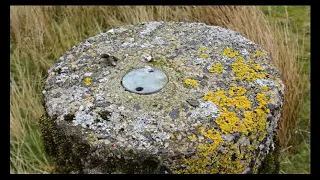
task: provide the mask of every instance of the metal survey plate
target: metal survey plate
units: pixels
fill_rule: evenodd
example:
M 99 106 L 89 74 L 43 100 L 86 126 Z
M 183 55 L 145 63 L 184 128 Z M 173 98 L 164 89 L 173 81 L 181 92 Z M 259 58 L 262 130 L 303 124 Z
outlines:
M 138 69 L 131 71 L 125 75 L 122 79 L 122 84 L 125 89 L 131 92 L 139 94 L 148 94 L 155 93 L 159 91 L 163 88 L 165 87 L 168 82 L 168 78 L 166 74 L 159 70 L 151 68 L 140 68 L 142 69 Z

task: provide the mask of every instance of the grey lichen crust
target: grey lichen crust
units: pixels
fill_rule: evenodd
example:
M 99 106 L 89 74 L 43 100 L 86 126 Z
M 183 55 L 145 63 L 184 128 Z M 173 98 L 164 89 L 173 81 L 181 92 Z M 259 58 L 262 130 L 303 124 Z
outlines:
M 77 133 L 71 133 L 72 137 L 77 136 L 77 141 L 86 144 L 86 153 L 77 156 L 78 168 L 66 170 L 67 173 L 214 173 L 256 173 L 263 160 L 274 148 L 274 138 L 282 106 L 284 88 L 280 74 L 274 66 L 268 54 L 257 45 L 243 37 L 239 33 L 219 27 L 198 23 L 152 22 L 147 22 L 110 30 L 88 39 L 66 52 L 49 71 L 43 92 L 48 119 L 52 119 L 55 126 L 67 139 L 71 136 L 68 130 L 77 129 Z M 132 93 L 124 89 L 121 84 L 122 77 L 132 70 L 142 68 L 147 66 L 157 69 L 165 73 L 169 80 L 168 84 L 157 93 L 145 95 Z M 108 64 L 101 54 L 108 54 L 119 59 L 114 67 Z

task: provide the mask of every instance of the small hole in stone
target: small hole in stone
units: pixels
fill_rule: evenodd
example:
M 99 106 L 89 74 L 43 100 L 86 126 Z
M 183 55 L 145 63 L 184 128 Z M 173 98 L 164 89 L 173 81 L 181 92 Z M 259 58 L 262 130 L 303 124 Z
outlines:
M 64 120 L 67 121 L 72 121 L 75 117 L 75 115 L 73 114 L 68 114 L 64 115 Z
M 60 67 L 57 71 L 58 74 L 61 74 L 61 69 Z
M 232 161 L 235 161 L 237 158 L 236 154 L 233 154 L 231 158 Z
M 142 91 L 144 89 L 142 87 L 138 87 L 137 86 L 136 91 Z
M 148 72 L 150 72 L 150 73 L 155 71 L 153 69 L 149 69 Z
M 112 113 L 106 110 L 107 111 L 103 111 L 99 112 L 99 114 L 103 120 L 110 121 L 110 119 L 108 118 L 110 118 Z

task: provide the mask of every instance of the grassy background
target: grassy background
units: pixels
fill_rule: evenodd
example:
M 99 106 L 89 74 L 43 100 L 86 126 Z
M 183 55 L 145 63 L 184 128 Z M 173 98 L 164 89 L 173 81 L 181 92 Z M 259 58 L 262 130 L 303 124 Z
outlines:
M 310 80 L 309 82 L 310 76 L 310 7 L 306 6 L 291 6 L 287 7 L 281 6 L 283 7 L 262 7 L 263 12 L 267 15 L 268 20 L 273 23 L 282 23 L 288 21 L 292 25 L 289 30 L 297 37 L 299 46 L 300 46 L 302 51 L 299 59 L 302 69 L 303 75 L 307 77 L 308 81 L 303 82 L 306 84 L 306 88 L 301 109 L 299 116 L 297 120 L 297 126 L 294 132 L 294 137 L 295 143 L 291 142 L 283 151 L 281 167 L 281 173 L 310 173 Z M 291 150 L 288 152 L 285 150 Z
M 127 7 L 122 6 L 104 7 L 67 7 L 63 6 L 49 7 L 29 7 L 11 7 L 10 16 L 10 169 L 11 173 L 50 173 L 54 166 L 50 157 L 45 155 L 36 119 L 44 112 L 41 101 L 41 89 L 47 69 L 66 51 L 85 39 L 114 27 L 146 21 L 154 20 L 196 22 L 204 22 L 211 25 L 216 25 L 238 31 L 249 39 L 255 42 L 271 53 L 272 58 L 275 64 L 282 73 L 286 87 L 284 104 L 279 133 L 282 149 L 281 173 L 310 173 L 310 151 L 309 147 L 310 131 L 310 80 L 310 45 L 310 8 L 305 6 L 284 7 L 286 6 L 263 7 L 203 6 L 174 6 L 168 7 L 164 6 L 150 7 L 141 6 Z

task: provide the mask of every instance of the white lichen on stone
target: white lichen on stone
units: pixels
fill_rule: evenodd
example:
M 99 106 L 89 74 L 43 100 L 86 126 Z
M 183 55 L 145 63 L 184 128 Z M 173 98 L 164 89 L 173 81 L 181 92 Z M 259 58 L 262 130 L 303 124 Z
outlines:
M 160 37 L 155 37 L 152 41 L 151 43 L 154 44 L 161 45 L 166 43 L 167 42 Z
M 151 55 L 150 55 L 147 53 L 143 53 L 141 57 L 141 60 L 145 62 L 147 62 L 151 61 L 152 58 Z
M 208 101 L 204 102 L 200 102 L 200 108 L 196 109 L 191 111 L 191 118 L 196 118 L 194 119 L 201 118 L 205 118 L 209 117 L 216 118 L 218 115 L 218 109 L 216 105 L 212 102 Z
M 262 86 L 274 86 L 275 85 L 274 80 L 264 79 L 257 79 L 256 81 L 257 85 Z
M 128 29 L 122 28 L 119 28 L 115 29 L 111 29 L 106 32 L 108 33 L 115 34 L 124 32 Z
M 145 29 L 142 31 L 140 33 L 141 36 L 145 36 L 149 34 L 153 31 L 159 26 L 164 23 L 160 22 L 149 22 L 147 23 L 146 24 L 146 29 Z

